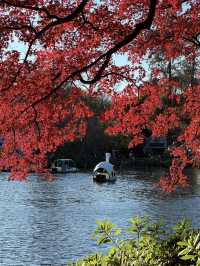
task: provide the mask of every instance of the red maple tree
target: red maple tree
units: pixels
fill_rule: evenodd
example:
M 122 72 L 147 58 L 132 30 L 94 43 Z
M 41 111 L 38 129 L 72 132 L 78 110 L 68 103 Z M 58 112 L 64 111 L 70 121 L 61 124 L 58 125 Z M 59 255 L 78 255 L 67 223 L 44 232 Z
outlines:
M 86 130 L 87 121 L 92 115 L 84 99 L 86 94 L 94 95 L 105 94 L 112 98 L 112 106 L 103 116 L 103 120 L 109 123 L 107 130 L 108 134 L 123 134 L 131 139 L 130 146 L 136 145 L 142 142 L 144 129 L 150 130 L 155 138 L 173 133 L 175 129 L 179 133 L 171 151 L 174 158 L 168 177 L 162 177 L 160 183 L 165 190 L 171 191 L 178 185 L 186 185 L 186 178 L 183 173 L 184 167 L 190 162 L 187 151 L 191 149 L 193 156 L 193 163 L 197 163 L 200 158 L 200 99 L 199 94 L 200 88 L 199 84 L 193 84 L 189 87 L 181 90 L 178 82 L 170 74 L 168 78 L 161 76 L 159 68 L 155 68 L 152 72 L 152 80 L 144 82 L 145 70 L 142 66 L 143 59 L 161 51 L 167 62 L 175 61 L 181 58 L 188 61 L 198 58 L 200 23 L 200 7 L 198 1 L 188 0 L 112 0 L 102 1 L 84 0 L 80 1 L 68 0 L 0 0 L 0 39 L 1 70 L 0 89 L 0 135 L 4 142 L 1 152 L 0 168 L 12 168 L 12 177 L 16 179 L 24 179 L 28 171 L 44 172 L 45 159 L 48 152 L 52 152 L 66 141 L 71 141 L 84 135 Z M 24 53 L 14 50 L 9 51 L 9 45 L 14 39 L 26 46 Z M 114 55 L 126 55 L 128 59 L 128 64 L 124 66 L 117 66 Z M 119 92 L 116 88 L 123 80 L 123 91 Z

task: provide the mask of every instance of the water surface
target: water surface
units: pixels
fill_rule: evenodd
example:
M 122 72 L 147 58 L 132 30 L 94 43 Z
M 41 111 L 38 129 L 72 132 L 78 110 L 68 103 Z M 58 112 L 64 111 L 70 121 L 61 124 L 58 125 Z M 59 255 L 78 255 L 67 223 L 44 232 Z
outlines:
M 95 223 L 97 219 L 108 219 L 120 226 L 126 226 L 129 218 L 138 215 L 148 215 L 154 220 L 164 218 L 169 224 L 173 224 L 178 220 L 184 218 L 191 218 L 195 227 L 200 226 L 200 185 L 198 180 L 194 179 L 191 186 L 187 189 L 181 190 L 176 193 L 166 197 L 159 193 L 155 186 L 156 178 L 160 173 L 153 171 L 145 171 L 138 170 L 130 173 L 121 175 L 114 184 L 103 184 L 99 185 L 93 182 L 90 173 L 79 173 L 63 175 L 59 176 L 57 180 L 53 182 L 48 182 L 42 181 L 36 176 L 31 176 L 29 181 L 24 183 L 16 182 L 8 182 L 5 174 L 0 174 L 0 266 L 33 266 L 48 265 L 57 266 L 66 265 L 66 261 L 74 260 L 98 250 L 95 242 L 91 240 L 91 235 L 95 228 Z

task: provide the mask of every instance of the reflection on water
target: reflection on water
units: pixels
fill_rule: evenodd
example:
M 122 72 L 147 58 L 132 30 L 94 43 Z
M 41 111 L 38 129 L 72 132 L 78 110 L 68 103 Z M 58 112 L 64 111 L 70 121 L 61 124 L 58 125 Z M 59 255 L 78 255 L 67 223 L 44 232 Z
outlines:
M 23 183 L 6 181 L 5 174 L 0 175 L 0 210 L 1 214 L 0 219 L 0 265 L 5 266 L 23 265 L 28 266 L 38 266 L 43 264 L 54 265 L 66 265 L 66 260 L 73 260 L 90 253 L 95 252 L 98 248 L 91 239 L 91 234 L 95 228 L 95 223 L 97 219 L 109 219 L 120 226 L 126 226 L 129 218 L 136 215 L 148 215 L 155 220 L 163 217 L 169 224 L 173 224 L 178 220 L 184 218 L 189 218 L 193 220 L 194 226 L 200 226 L 200 183 L 198 178 L 192 177 L 191 186 L 184 190 L 180 190 L 176 193 L 168 196 L 161 195 L 155 185 L 161 172 L 157 171 L 150 171 L 146 172 L 139 170 L 134 172 L 125 173 L 113 184 L 99 184 L 93 183 L 90 174 L 84 173 L 69 174 L 65 176 L 61 176 L 54 182 L 47 182 L 41 181 L 36 177 L 32 176 L 29 182 Z

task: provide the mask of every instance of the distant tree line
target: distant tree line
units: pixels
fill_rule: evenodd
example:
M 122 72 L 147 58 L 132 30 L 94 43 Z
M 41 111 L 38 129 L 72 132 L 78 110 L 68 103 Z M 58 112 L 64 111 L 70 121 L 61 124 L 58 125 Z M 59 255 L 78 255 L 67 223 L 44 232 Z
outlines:
M 62 146 L 57 149 L 55 153 L 49 155 L 49 162 L 59 158 L 69 158 L 73 159 L 76 163 L 78 167 L 85 169 L 91 168 L 100 161 L 105 160 L 105 153 L 108 152 L 112 153 L 112 151 L 116 150 L 121 152 L 119 153 L 126 153 L 128 145 L 128 139 L 121 135 L 117 136 L 108 136 L 105 132 L 105 125 L 100 121 L 99 117 L 101 113 L 105 111 L 110 104 L 110 100 L 105 97 L 92 98 L 94 97 L 85 96 L 85 100 L 90 107 L 94 114 L 93 117 L 89 118 L 87 126 L 87 130 L 86 135 L 82 139 L 71 142 L 67 142 Z

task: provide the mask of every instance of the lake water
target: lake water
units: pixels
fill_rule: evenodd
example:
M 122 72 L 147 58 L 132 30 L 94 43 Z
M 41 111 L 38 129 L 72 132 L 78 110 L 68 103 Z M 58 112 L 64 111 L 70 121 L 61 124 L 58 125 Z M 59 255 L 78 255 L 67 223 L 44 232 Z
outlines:
M 0 266 L 36 266 L 49 265 L 56 266 L 66 265 L 66 262 L 74 260 L 98 250 L 95 242 L 91 240 L 91 235 L 95 228 L 97 219 L 108 219 L 120 226 L 126 226 L 129 218 L 138 215 L 148 215 L 154 220 L 164 218 L 169 224 L 173 224 L 178 220 L 185 218 L 191 218 L 195 227 L 200 226 L 200 183 L 198 179 L 194 179 L 190 187 L 173 194 L 166 197 L 159 193 L 154 185 L 160 173 L 156 171 L 146 172 L 137 169 L 137 171 L 121 175 L 114 184 L 103 184 L 99 185 L 93 182 L 91 178 L 91 173 L 78 173 L 59 176 L 57 180 L 53 182 L 48 182 L 42 181 L 36 176 L 32 176 L 28 182 L 7 182 L 5 173 L 0 175 Z

